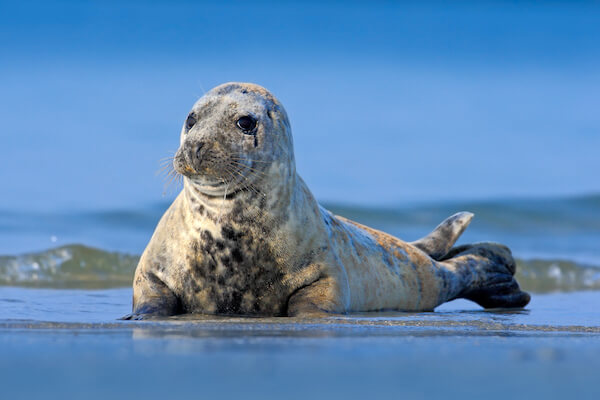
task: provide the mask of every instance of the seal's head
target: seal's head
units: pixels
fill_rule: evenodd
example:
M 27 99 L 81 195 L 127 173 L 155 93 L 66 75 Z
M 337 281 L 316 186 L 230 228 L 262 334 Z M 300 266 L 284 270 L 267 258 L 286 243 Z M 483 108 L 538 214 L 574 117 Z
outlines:
M 180 146 L 174 158 L 174 168 L 201 192 L 210 196 L 224 195 L 248 188 L 259 187 L 262 180 L 275 174 L 281 179 L 295 173 L 292 139 L 290 125 L 284 108 L 270 92 L 257 85 L 246 83 L 226 83 L 211 90 L 196 102 L 189 114 L 181 131 Z

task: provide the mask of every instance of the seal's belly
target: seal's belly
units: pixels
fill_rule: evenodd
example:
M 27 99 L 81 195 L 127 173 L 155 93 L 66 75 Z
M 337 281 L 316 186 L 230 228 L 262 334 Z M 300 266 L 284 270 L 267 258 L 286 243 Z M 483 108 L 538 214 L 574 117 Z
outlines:
M 176 293 L 180 300 L 184 312 L 192 313 L 262 315 L 286 315 L 288 294 L 282 282 L 284 274 L 280 270 L 267 246 L 260 239 L 252 238 L 242 232 L 225 227 L 217 239 L 208 231 L 202 232 L 200 241 L 195 242 L 184 267 Z

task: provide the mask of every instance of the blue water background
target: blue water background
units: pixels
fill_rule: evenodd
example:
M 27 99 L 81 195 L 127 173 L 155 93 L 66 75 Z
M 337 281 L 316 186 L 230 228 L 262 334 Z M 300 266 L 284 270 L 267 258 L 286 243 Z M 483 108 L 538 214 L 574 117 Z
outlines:
M 171 200 L 173 193 L 163 196 L 163 181 L 155 175 L 159 160 L 177 148 L 179 128 L 193 102 L 211 87 L 226 81 L 253 81 L 270 89 L 283 101 L 292 121 L 298 170 L 320 201 L 393 206 L 407 202 L 567 195 L 600 192 L 600 114 L 598 110 L 600 87 L 600 5 L 596 2 L 301 2 L 286 2 L 88 1 L 0 2 L 0 173 L 2 210 L 57 212 L 77 210 L 131 209 Z
M 406 241 L 416 240 L 429 232 L 446 217 L 460 210 L 468 210 L 475 213 L 474 220 L 458 242 L 467 243 L 482 241 L 495 241 L 504 243 L 512 249 L 516 257 L 523 258 L 563 259 L 600 267 L 600 195 L 587 197 L 521 200 L 507 199 L 483 202 L 446 202 L 400 206 L 387 208 L 349 207 L 342 204 L 326 203 L 326 207 L 339 214 L 394 235 Z M 168 203 L 162 202 L 153 206 L 115 209 L 62 212 L 18 212 L 0 211 L 0 255 L 13 255 L 77 243 L 95 247 L 108 251 L 118 251 L 133 254 L 141 254 Z

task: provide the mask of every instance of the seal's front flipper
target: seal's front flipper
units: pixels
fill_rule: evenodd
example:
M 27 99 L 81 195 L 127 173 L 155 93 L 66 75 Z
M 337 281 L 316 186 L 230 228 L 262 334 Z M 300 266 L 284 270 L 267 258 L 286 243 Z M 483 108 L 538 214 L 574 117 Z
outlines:
M 302 287 L 295 291 L 290 297 L 288 301 L 287 316 L 291 317 L 310 318 L 317 318 L 330 317 L 334 314 L 341 314 L 345 312 L 345 308 L 342 303 L 340 290 L 339 286 L 333 278 L 327 277 L 318 280 L 307 286 Z
M 427 236 L 411 243 L 414 246 L 425 252 L 432 258 L 436 260 L 441 260 L 450 250 L 457 240 L 467 227 L 475 214 L 468 212 L 459 212 L 446 219 L 439 225 Z
M 125 320 L 135 320 L 148 319 L 152 317 L 162 317 L 174 315 L 182 313 L 182 309 L 179 299 L 155 273 L 146 271 L 143 264 L 140 264 L 136 270 L 133 288 L 133 302 L 132 313 L 121 318 Z
M 453 249 L 447 254 L 444 262 L 449 264 L 463 280 L 464 288 L 457 297 L 473 301 L 485 308 L 522 308 L 530 302 L 530 295 L 522 291 L 514 277 L 516 270 L 516 264 L 509 249 L 505 246 L 495 243 L 478 243 L 478 244 L 459 246 Z
M 131 313 L 117 319 L 118 320 L 141 320 L 145 319 L 145 314 L 137 314 Z
M 151 308 L 138 308 L 133 312 L 117 319 L 118 320 L 133 320 L 137 321 L 142 320 L 159 319 L 173 315 L 165 310 L 160 310 L 155 308 L 149 309 Z

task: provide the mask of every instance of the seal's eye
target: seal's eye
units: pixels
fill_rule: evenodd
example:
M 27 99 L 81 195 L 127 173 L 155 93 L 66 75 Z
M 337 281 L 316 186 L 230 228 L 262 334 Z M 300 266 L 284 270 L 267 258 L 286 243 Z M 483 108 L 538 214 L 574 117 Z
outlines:
M 242 116 L 236 123 L 237 125 L 244 133 L 249 134 L 255 129 L 257 122 L 253 117 L 249 116 Z
M 194 115 L 193 114 L 189 114 L 186 121 L 186 130 L 188 130 L 192 128 L 196 123 L 197 121 Z

